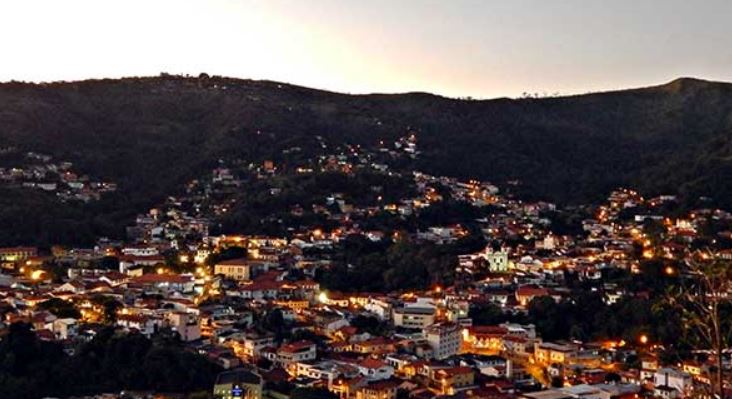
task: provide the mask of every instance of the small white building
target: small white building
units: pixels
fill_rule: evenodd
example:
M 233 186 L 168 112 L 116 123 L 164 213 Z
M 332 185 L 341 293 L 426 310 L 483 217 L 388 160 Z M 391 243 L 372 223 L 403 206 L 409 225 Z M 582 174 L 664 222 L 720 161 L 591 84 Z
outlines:
M 659 369 L 655 372 L 653 382 L 654 380 L 654 385 L 657 390 L 661 387 L 667 387 L 677 391 L 681 396 L 691 388 L 693 382 L 691 375 L 683 371 L 673 368 L 668 367 Z M 662 388 L 658 392 L 665 394 L 667 398 L 671 394 L 668 389 Z
M 71 338 L 77 335 L 77 320 L 73 318 L 64 318 L 62 319 L 57 319 L 49 323 L 50 330 L 55 334 L 57 338 L 63 340 Z
M 379 298 L 369 298 L 368 303 L 364 307 L 365 310 L 376 315 L 379 319 L 384 320 L 390 319 L 392 311 L 392 307 L 390 303 L 383 299 Z

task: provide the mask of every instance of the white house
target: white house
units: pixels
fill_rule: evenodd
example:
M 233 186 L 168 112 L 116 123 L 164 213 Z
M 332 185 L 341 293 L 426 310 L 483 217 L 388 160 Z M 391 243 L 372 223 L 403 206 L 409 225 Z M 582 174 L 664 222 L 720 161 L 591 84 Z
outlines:
M 77 332 L 77 320 L 72 318 L 64 318 L 62 319 L 57 319 L 51 322 L 48 326 L 51 331 L 55 334 L 57 338 L 62 340 L 70 338 L 76 336 Z
M 654 375 L 654 385 L 657 390 L 660 387 L 667 387 L 676 390 L 680 395 L 692 387 L 692 378 L 690 374 L 674 368 L 666 367 L 668 368 L 662 368 L 657 370 Z M 660 392 L 668 394 L 668 390 L 661 388 Z
M 356 364 L 356 366 L 361 374 L 369 380 L 372 381 L 389 379 L 394 375 L 394 368 L 390 365 L 380 360 L 372 358 L 368 358 Z

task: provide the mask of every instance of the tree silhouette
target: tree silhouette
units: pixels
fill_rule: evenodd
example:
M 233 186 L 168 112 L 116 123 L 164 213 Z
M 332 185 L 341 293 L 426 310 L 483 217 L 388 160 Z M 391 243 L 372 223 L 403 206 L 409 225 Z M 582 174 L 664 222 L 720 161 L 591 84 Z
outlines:
M 728 317 L 723 317 L 723 312 L 728 309 L 732 303 L 730 292 L 732 288 L 732 262 L 725 261 L 699 262 L 689 262 L 689 275 L 679 286 L 669 290 L 669 303 L 675 307 L 681 314 L 682 320 L 699 344 L 710 348 L 716 362 L 712 387 L 713 394 L 719 398 L 724 398 L 724 388 L 722 360 L 723 351 L 727 348 L 732 334 L 731 324 Z

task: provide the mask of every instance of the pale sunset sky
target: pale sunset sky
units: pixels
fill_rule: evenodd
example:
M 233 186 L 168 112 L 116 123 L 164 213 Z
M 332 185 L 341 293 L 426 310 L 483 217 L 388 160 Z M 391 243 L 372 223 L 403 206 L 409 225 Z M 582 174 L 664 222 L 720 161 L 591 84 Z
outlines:
M 641 0 L 303 0 L 299 1 L 273 0 L 0 0 L 0 80 L 48 81 L 130 76 L 156 75 L 162 72 L 196 75 L 201 72 L 243 78 L 266 79 L 349 93 L 424 91 L 445 95 L 484 98 L 520 95 L 524 92 L 573 94 L 594 91 L 661 84 L 681 76 L 732 81 L 732 0 Z

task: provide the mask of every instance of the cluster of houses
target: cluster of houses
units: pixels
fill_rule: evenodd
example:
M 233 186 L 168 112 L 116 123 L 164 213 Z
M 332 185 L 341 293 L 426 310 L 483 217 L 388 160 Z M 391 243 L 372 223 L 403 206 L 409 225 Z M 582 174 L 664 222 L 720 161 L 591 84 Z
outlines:
M 91 180 L 89 176 L 80 174 L 73 169 L 73 163 L 64 161 L 54 162 L 52 156 L 33 152 L 26 152 L 21 163 L 16 166 L 8 167 L 0 167 L 0 185 L 13 186 L 36 189 L 55 194 L 61 201 L 76 200 L 87 202 L 100 199 L 103 194 L 113 192 L 117 189 L 116 183 Z M 16 155 L 17 150 L 10 148 L 0 152 L 0 157 Z
M 449 398 L 524 398 L 547 399 L 581 398 L 692 397 L 698 385 L 710 384 L 711 363 L 661 364 L 650 347 L 621 342 L 546 341 L 534 325 L 514 323 L 481 326 L 472 320 L 470 309 L 489 302 L 507 313 L 525 313 L 533 299 L 546 296 L 558 301 L 570 294 L 564 279 L 573 274 L 581 281 L 598 283 L 608 304 L 630 294 L 621 287 L 602 283 L 606 270 L 616 269 L 637 273 L 641 259 L 660 259 L 669 263 L 667 274 L 675 273 L 679 264 L 690 259 L 732 258 L 732 250 L 691 248 L 707 220 L 732 221 L 732 215 L 717 209 L 696 209 L 684 217 L 671 219 L 660 210 L 675 197 L 663 196 L 647 200 L 631 190 L 617 190 L 578 225 L 584 234 L 553 232 L 551 215 L 559 210 L 553 203 L 522 201 L 503 194 L 491 183 L 433 176 L 411 171 L 416 196 L 398 201 L 356 205 L 339 193 L 332 193 L 308 209 L 296 206 L 287 210 L 294 216 L 309 212 L 327 217 L 329 229 L 314 225 L 293 227 L 286 238 L 263 235 L 210 235 L 212 224 L 235 205 L 231 196 L 241 184 L 242 168 L 264 180 L 282 173 L 271 160 L 260 165 L 226 166 L 222 163 L 208 177 L 188 183 L 185 194 L 138 216 L 125 241 L 100 240 L 94 248 L 51 248 L 50 252 L 28 247 L 0 248 L 0 300 L 3 304 L 0 328 L 19 321 L 30 323 L 41 339 L 59 341 L 71 354 L 79 341 L 90 340 L 104 323 L 151 337 L 163 330 L 175 332 L 190 350 L 205 356 L 225 369 L 211 389 L 216 398 L 288 397 L 284 386 L 326 389 L 342 399 Z M 483 249 L 457 255 L 457 285 L 396 292 L 331 292 L 318 284 L 318 273 L 335 262 L 327 250 L 336 248 L 344 238 L 357 234 L 375 242 L 390 239 L 395 232 L 361 228 L 355 221 L 383 212 L 400 218 L 417 214 L 448 196 L 480 208 L 489 206 L 493 211 L 471 222 L 479 232 L 460 224 L 440 225 L 403 233 L 418 241 L 448 246 L 477 233 L 489 243 Z M 297 168 L 295 173 L 352 172 L 362 169 L 388 174 L 405 173 L 391 170 L 385 159 L 418 156 L 416 136 L 399 138 L 390 149 L 382 143 L 374 153 L 354 145 Z M 79 310 L 75 317 L 55 315 L 49 304 L 65 301 Z M 642 367 L 619 369 L 617 358 L 640 355 Z M 54 275 L 47 265 L 64 265 L 65 275 Z M 70 166 L 57 165 L 59 179 L 70 173 Z M 647 233 L 649 222 L 661 226 L 658 235 Z M 732 239 L 732 232 L 719 231 L 716 239 Z
M 694 363 L 665 367 L 648 354 L 639 370 L 614 371 L 616 354 L 622 350 L 617 343 L 550 342 L 542 340 L 535 326 L 508 323 L 497 325 L 474 325 L 467 313 L 472 301 L 493 300 L 495 294 L 440 286 L 427 291 L 396 293 L 338 293 L 325 291 L 308 276 L 293 277 L 282 265 L 283 260 L 291 256 L 291 243 L 275 237 L 220 237 L 216 242 L 219 247 L 235 242 L 250 249 L 248 257 L 217 262 L 211 270 L 188 274 L 155 269 L 141 275 L 128 269 L 71 268 L 63 282 L 55 283 L 42 274 L 29 276 L 7 273 L 0 283 L 0 298 L 5 302 L 4 325 L 20 321 L 31 323 L 40 339 L 60 341 L 71 352 L 79 340 L 90 340 L 105 317 L 121 329 L 151 336 L 165 328 L 176 332 L 189 349 L 206 356 L 229 371 L 219 377 L 213 392 L 227 398 L 242 389 L 241 397 L 267 397 L 272 384 L 285 381 L 297 386 L 325 388 L 343 398 L 395 398 L 401 390 L 416 398 L 451 397 L 498 398 L 634 398 L 642 392 L 652 392 L 661 397 L 683 397 L 708 370 L 708 365 Z M 3 265 L 34 265 L 40 260 L 35 248 L 2 248 Z M 552 295 L 547 289 L 519 287 L 496 301 L 508 307 L 523 308 L 527 297 Z M 79 311 L 79 317 L 58 317 L 40 304 L 52 300 L 70 301 Z M 140 258 L 157 256 L 156 248 L 136 246 L 118 248 L 119 253 L 134 254 Z M 280 337 L 277 328 L 260 322 L 276 311 L 279 321 L 290 333 L 287 338 Z M 101 296 L 115 299 L 120 305 L 111 319 L 97 299 Z M 562 377 L 563 387 L 536 389 L 553 377 Z M 364 320 L 374 321 L 375 325 L 365 325 Z

